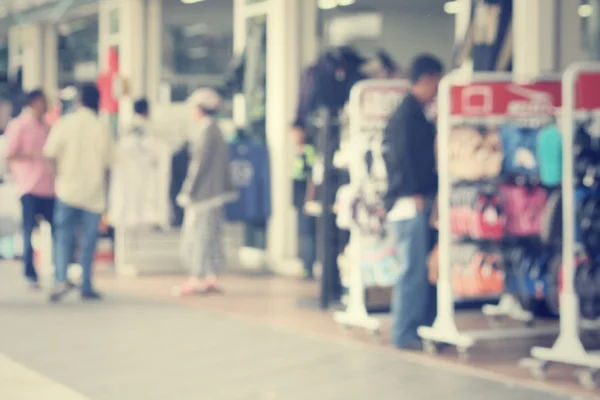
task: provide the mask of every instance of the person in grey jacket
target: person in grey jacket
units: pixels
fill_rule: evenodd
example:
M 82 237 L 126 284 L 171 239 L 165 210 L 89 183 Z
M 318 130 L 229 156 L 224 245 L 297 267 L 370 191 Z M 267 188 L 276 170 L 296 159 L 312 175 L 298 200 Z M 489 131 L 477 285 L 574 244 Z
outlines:
M 190 277 L 185 283 L 175 288 L 174 294 L 179 296 L 215 293 L 220 292 L 217 282 L 217 278 L 225 263 L 225 259 L 222 241 L 223 217 L 223 205 L 236 199 L 236 193 L 231 181 L 230 169 L 229 148 L 215 119 L 221 104 L 221 97 L 212 89 L 198 89 L 189 99 L 196 121 L 189 147 L 190 151 L 190 161 L 185 181 L 176 201 L 185 211 L 181 242 L 182 257 L 190 270 Z

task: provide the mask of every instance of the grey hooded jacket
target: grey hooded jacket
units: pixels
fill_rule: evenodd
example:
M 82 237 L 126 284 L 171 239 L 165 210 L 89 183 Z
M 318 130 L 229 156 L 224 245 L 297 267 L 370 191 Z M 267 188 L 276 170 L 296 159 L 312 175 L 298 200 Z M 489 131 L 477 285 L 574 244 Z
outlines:
M 190 161 L 186 178 L 182 187 L 181 194 L 190 200 L 190 207 L 196 210 L 205 210 L 214 208 L 236 199 L 237 194 L 231 182 L 229 148 L 216 121 L 211 120 L 204 130 L 190 145 Z

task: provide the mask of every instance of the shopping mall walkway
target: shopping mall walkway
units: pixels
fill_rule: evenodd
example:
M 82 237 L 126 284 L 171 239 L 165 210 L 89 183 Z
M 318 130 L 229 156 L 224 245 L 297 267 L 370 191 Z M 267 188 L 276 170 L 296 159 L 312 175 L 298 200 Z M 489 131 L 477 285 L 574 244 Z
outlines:
M 287 333 L 241 320 L 173 305 L 110 295 L 104 303 L 84 304 L 74 300 L 55 306 L 47 305 L 44 295 L 25 291 L 13 264 L 0 262 L 0 399 L 21 400 L 172 400 L 362 400 L 370 398 L 380 400 L 462 399 L 485 400 L 549 400 L 562 398 L 452 373 L 403 361 L 392 352 Z

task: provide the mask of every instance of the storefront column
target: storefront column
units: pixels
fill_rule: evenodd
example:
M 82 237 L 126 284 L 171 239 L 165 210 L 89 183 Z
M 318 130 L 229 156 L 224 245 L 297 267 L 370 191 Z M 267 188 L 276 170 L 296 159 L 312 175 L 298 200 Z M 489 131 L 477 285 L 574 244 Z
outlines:
M 268 249 L 270 258 L 276 263 L 296 255 L 296 224 L 292 200 L 291 163 L 293 148 L 289 133 L 297 98 L 302 46 L 300 31 L 300 0 L 269 0 L 267 24 L 267 138 L 271 156 L 272 194 L 273 214 L 268 229 Z
M 529 80 L 541 74 L 553 72 L 557 69 L 556 52 L 557 7 L 554 1 L 542 0 L 532 0 L 522 1 L 514 0 L 513 5 L 513 21 L 514 47 L 513 69 L 516 78 L 520 80 Z
M 520 1 L 514 0 L 514 8 L 513 19 L 515 40 L 513 65 L 516 78 L 527 80 L 544 73 L 559 72 L 563 71 L 565 67 L 574 62 L 585 60 L 582 41 L 581 20 L 577 13 L 579 2 L 568 0 L 536 0 Z M 527 38 L 527 40 L 521 40 L 517 38 Z
M 152 103 L 157 103 L 159 100 L 160 84 L 162 72 L 163 30 L 163 0 L 147 0 L 145 40 L 146 42 L 146 95 Z
M 44 73 L 43 69 L 44 61 L 44 50 L 43 29 L 41 25 L 36 25 L 32 24 L 12 27 L 9 32 L 9 63 L 12 76 L 21 66 L 23 74 L 23 89 L 27 91 L 43 87 L 44 81 Z
M 274 267 L 280 269 L 283 262 L 296 257 L 297 249 L 296 218 L 292 202 L 291 161 L 293 154 L 293 148 L 289 133 L 298 99 L 300 74 L 303 67 L 314 60 L 318 52 L 316 0 L 234 0 L 234 51 L 236 55 L 241 55 L 245 49 L 248 18 L 260 15 L 267 16 L 267 38 L 266 139 L 270 154 L 272 198 L 272 214 L 268 228 L 268 256 Z M 244 126 L 246 121 L 245 108 L 243 96 L 237 95 L 234 101 L 234 119 L 238 125 Z
M 102 74 L 108 67 L 108 54 L 111 48 L 118 48 L 119 60 L 118 79 L 122 84 L 122 92 L 119 97 L 119 125 L 131 123 L 132 113 L 132 100 L 146 93 L 145 47 L 149 44 L 144 34 L 145 28 L 145 2 L 141 0 L 102 0 L 99 9 L 99 69 Z
M 43 67 L 44 89 L 48 97 L 51 102 L 57 96 L 59 89 L 58 85 L 59 81 L 58 62 L 58 33 L 55 24 L 46 24 L 43 28 L 43 46 L 44 58 Z

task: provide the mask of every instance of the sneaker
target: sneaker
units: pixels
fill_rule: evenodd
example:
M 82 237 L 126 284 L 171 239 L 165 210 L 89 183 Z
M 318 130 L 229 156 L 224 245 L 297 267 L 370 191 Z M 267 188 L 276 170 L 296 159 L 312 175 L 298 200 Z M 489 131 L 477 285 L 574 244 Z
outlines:
M 56 287 L 52 292 L 49 298 L 49 301 L 53 303 L 59 302 L 74 288 L 72 284 L 66 283 Z
M 414 340 L 404 345 L 398 346 L 397 346 L 399 350 L 418 351 L 422 351 L 423 349 L 423 345 L 421 341 L 419 340 Z
M 93 290 L 88 290 L 90 291 L 82 291 L 81 295 L 81 299 L 83 300 L 98 301 L 103 300 L 103 296 L 99 293 Z

